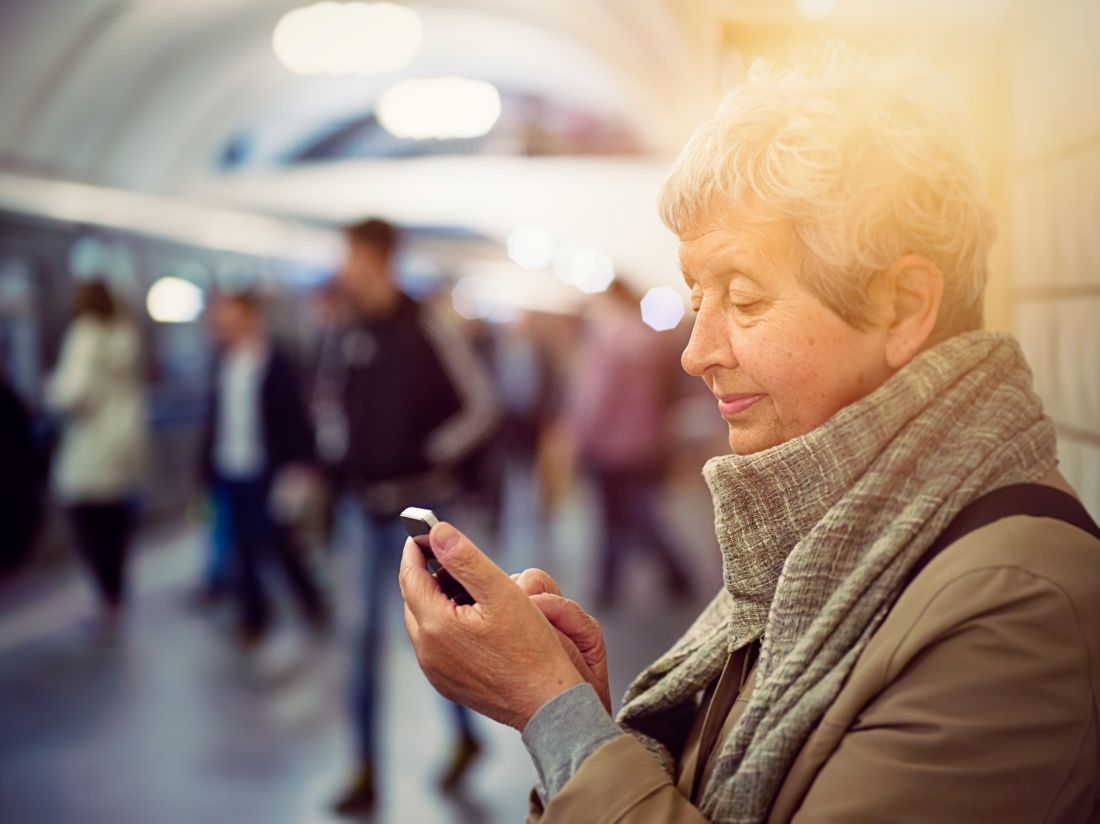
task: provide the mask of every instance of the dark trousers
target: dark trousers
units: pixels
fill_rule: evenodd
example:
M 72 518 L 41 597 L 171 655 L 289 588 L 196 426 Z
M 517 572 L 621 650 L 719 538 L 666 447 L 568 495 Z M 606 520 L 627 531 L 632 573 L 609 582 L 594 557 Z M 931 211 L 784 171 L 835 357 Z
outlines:
M 681 592 L 689 589 L 690 581 L 683 564 L 677 556 L 660 516 L 660 488 L 661 474 L 659 469 L 640 469 L 594 470 L 592 474 L 599 491 L 604 524 L 604 535 L 598 596 L 603 600 L 612 600 L 616 594 L 622 561 L 629 551 L 628 544 L 638 544 L 648 548 L 665 569 L 666 582 L 670 589 Z
M 107 606 L 115 608 L 122 606 L 126 592 L 125 569 L 129 545 L 133 530 L 134 516 L 132 504 L 126 501 L 102 502 L 73 504 L 69 509 L 77 548 L 90 570 L 102 600 Z
M 216 481 L 217 493 L 226 508 L 236 562 L 236 589 L 241 613 L 242 627 L 246 632 L 259 634 L 266 630 L 270 622 L 270 606 L 263 583 L 264 570 L 274 565 L 279 567 L 307 618 L 313 621 L 323 621 L 325 610 L 321 593 L 303 559 L 296 541 L 290 530 L 273 522 L 268 512 L 269 483 L 265 479 L 249 480 L 223 480 Z

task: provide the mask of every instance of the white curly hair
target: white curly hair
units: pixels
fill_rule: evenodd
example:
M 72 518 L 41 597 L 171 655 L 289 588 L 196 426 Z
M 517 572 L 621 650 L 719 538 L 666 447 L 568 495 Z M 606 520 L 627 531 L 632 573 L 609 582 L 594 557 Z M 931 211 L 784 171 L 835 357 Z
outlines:
M 731 210 L 741 218 L 790 219 L 804 248 L 800 278 L 826 305 L 852 325 L 864 326 L 868 318 L 868 282 L 907 253 L 922 254 L 937 264 L 944 275 L 945 293 L 936 328 L 946 333 L 981 327 L 989 248 L 997 232 L 989 193 L 978 165 L 965 110 L 943 77 L 918 63 L 871 57 L 835 45 L 816 58 L 782 70 L 757 60 L 744 82 L 728 92 L 713 118 L 696 130 L 670 171 L 660 194 L 661 219 L 680 236 L 715 215 L 716 209 Z

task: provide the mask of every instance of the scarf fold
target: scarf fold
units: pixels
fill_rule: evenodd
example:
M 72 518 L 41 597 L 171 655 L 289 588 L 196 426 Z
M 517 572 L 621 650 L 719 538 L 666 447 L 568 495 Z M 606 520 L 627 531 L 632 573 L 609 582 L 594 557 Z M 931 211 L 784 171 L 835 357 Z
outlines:
M 763 822 L 795 757 L 839 691 L 863 649 L 901 593 L 907 573 L 959 511 L 978 497 L 1006 485 L 1039 480 L 1055 465 L 1055 432 L 1031 386 L 1031 375 L 1017 343 L 1008 335 L 979 331 L 955 336 L 923 353 L 868 396 L 848 406 L 810 433 L 753 455 L 723 455 L 707 462 L 703 472 L 713 497 L 725 587 L 679 641 L 631 684 L 618 720 L 623 728 L 637 736 L 672 774 L 687 712 L 693 713 L 698 694 L 720 673 L 729 653 L 763 636 L 755 689 L 745 711 L 722 746 L 699 808 L 715 822 Z

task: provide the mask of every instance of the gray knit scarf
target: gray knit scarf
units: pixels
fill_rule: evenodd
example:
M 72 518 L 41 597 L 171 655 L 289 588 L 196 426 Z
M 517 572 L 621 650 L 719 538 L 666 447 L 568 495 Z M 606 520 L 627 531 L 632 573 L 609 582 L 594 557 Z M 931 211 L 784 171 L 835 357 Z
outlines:
M 714 822 L 762 822 L 796 755 L 843 685 L 856 660 L 900 594 L 907 572 L 958 512 L 977 497 L 1003 486 L 1040 479 L 1055 465 L 1055 433 L 1031 387 L 1031 375 L 1016 342 L 1004 334 L 973 332 L 953 337 L 920 355 L 871 394 L 843 409 L 822 426 L 801 437 L 751 455 L 712 458 L 703 470 L 714 500 L 717 533 L 723 556 L 725 587 L 681 639 L 629 687 L 618 723 L 638 737 L 672 774 L 701 690 L 718 676 L 729 653 L 763 636 L 755 689 L 746 710 L 723 745 L 699 807 Z

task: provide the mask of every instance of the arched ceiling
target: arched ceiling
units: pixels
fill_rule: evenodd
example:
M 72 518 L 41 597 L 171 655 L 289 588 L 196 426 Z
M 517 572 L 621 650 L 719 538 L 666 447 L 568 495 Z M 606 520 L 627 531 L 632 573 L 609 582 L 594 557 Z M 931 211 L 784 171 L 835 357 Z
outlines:
M 259 130 L 273 145 L 289 144 L 328 122 L 368 109 L 381 90 L 401 76 L 466 75 L 622 118 L 651 150 L 667 151 L 683 133 L 677 111 L 698 103 L 685 93 L 699 66 L 688 19 L 666 0 L 544 3 L 527 0 L 478 0 L 412 3 L 424 20 L 424 40 L 418 55 L 400 74 L 349 78 L 297 78 L 277 63 L 270 46 L 271 31 L 282 13 L 298 4 L 265 0 L 81 0 L 10 0 L 0 7 L 6 79 L 0 85 L 5 125 L 0 131 L 0 153 L 27 165 L 125 186 L 170 190 L 206 173 L 212 153 L 242 126 Z
M 377 212 L 407 223 L 454 224 L 500 240 L 519 222 L 539 222 L 560 238 L 598 244 L 622 265 L 658 278 L 675 265 L 674 243 L 655 218 L 654 198 L 667 160 L 710 102 L 702 75 L 700 3 L 665 0 L 546 1 L 542 0 L 481 0 L 408 2 L 422 15 L 424 39 L 416 58 L 398 74 L 337 78 L 297 78 L 275 60 L 270 37 L 280 15 L 301 3 L 277 0 L 8 0 L 0 3 L 0 169 L 335 222 Z M 608 117 L 628 129 L 647 156 L 626 163 L 550 157 L 543 163 L 480 156 L 347 164 L 226 175 L 215 163 L 230 139 L 244 131 L 259 154 L 276 157 L 334 124 L 369 112 L 377 96 L 398 77 L 457 74 L 491 81 L 502 89 Z
M 655 196 L 669 159 L 715 101 L 723 58 L 753 31 L 768 37 L 800 23 L 794 0 L 412 0 L 423 21 L 424 39 L 416 58 L 398 74 L 344 78 L 299 78 L 278 63 L 271 49 L 271 34 L 282 13 L 303 3 L 283 0 L 0 0 L 0 172 L 18 172 L 325 222 L 342 222 L 374 212 L 410 224 L 453 225 L 501 240 L 517 225 L 537 222 L 559 239 L 596 245 L 641 282 L 667 281 L 676 266 L 674 240 L 655 218 Z M 232 138 L 245 132 L 258 156 L 275 159 L 335 125 L 368 113 L 379 94 L 398 77 L 458 74 L 491 81 L 501 89 L 614 119 L 630 132 L 643 152 L 630 158 L 486 156 L 481 154 L 396 160 L 361 160 L 285 168 L 274 162 L 230 174 L 216 162 Z M 978 27 L 1023 0 L 983 0 L 967 5 L 944 0 L 901 0 L 890 5 L 896 31 L 915 21 L 934 26 L 976 17 Z M 885 6 L 875 0 L 838 0 L 838 17 L 880 26 Z

